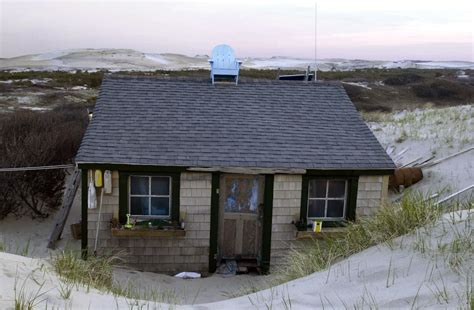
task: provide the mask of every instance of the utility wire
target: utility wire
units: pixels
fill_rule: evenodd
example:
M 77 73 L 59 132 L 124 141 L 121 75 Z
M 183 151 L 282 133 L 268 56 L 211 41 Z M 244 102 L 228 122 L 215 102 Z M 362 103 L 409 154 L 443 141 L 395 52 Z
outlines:
M 66 169 L 73 168 L 76 166 L 73 164 L 66 164 L 64 165 L 58 165 L 46 166 L 26 167 L 3 168 L 0 168 L 0 172 L 9 172 L 28 171 L 45 170 L 62 169 Z

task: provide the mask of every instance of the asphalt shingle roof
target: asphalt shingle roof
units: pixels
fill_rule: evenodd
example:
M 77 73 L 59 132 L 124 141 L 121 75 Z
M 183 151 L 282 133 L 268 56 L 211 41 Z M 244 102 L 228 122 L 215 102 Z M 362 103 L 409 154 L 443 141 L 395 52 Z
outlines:
M 238 86 L 218 84 L 214 85 L 204 81 L 132 77 L 108 76 L 103 82 L 92 120 L 84 137 L 76 159 L 76 163 L 100 163 L 198 167 L 227 167 L 329 169 L 393 169 L 394 165 L 354 107 L 342 86 L 319 83 L 264 81 L 241 82 Z

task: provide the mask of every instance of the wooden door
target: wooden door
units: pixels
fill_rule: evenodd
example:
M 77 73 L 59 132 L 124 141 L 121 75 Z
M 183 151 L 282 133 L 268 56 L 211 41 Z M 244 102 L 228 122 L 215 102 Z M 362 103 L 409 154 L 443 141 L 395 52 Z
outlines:
M 263 214 L 264 177 L 257 175 L 247 175 L 225 174 L 221 176 L 220 185 L 220 208 L 219 216 L 220 220 L 219 231 L 220 257 L 225 259 L 254 258 L 258 258 L 260 254 L 262 229 L 262 225 L 261 221 Z

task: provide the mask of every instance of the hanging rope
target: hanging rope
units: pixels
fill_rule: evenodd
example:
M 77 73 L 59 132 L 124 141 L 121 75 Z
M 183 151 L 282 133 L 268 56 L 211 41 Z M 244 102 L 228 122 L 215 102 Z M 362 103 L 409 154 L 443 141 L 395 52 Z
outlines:
M 11 172 L 26 171 L 45 170 L 62 169 L 66 169 L 73 168 L 76 166 L 73 164 L 66 164 L 64 165 L 42 166 L 32 167 L 25 167 L 5 168 L 0 168 L 0 172 Z

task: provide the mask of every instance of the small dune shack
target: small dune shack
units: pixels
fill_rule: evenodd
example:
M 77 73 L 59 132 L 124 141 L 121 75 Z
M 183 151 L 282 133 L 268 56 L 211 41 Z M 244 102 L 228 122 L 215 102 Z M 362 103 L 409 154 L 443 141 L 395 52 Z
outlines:
M 382 203 L 386 195 L 388 178 L 396 167 L 359 115 L 342 86 L 320 82 L 242 80 L 237 83 L 212 83 L 207 80 L 120 76 L 111 75 L 104 79 L 91 122 L 83 139 L 76 161 L 82 172 L 82 233 L 82 248 L 86 254 L 123 252 L 126 263 L 140 270 L 170 273 L 183 271 L 214 272 L 219 265 L 231 259 L 267 271 L 304 238 L 316 238 L 321 234 L 343 229 L 344 224 L 359 217 L 371 215 Z M 98 174 L 111 176 L 109 189 L 93 182 Z M 313 232 L 312 226 L 322 221 L 322 232 Z M 90 208 L 90 199 L 96 199 L 96 207 Z M 93 185 L 96 195 L 90 194 Z

